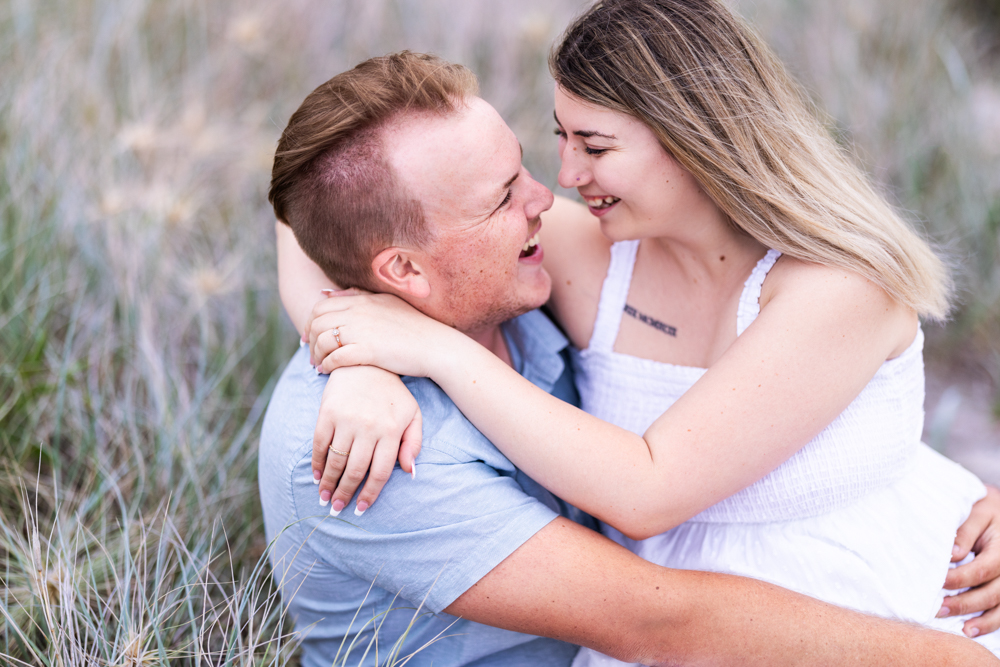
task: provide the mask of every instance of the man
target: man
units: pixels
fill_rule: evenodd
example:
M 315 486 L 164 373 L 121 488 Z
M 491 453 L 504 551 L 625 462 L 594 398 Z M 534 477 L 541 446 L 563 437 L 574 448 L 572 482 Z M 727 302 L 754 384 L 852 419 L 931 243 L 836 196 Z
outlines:
M 411 479 L 397 468 L 377 503 L 334 518 L 318 503 L 312 473 L 312 434 L 326 380 L 311 369 L 305 348 L 294 357 L 275 390 L 261 436 L 260 485 L 275 575 L 303 641 L 305 665 L 352 664 L 385 664 L 387 657 L 415 654 L 413 665 L 569 665 L 579 644 L 643 664 L 948 664 L 995 664 L 987 652 L 964 639 L 859 615 L 753 580 L 708 573 L 671 570 L 652 565 L 589 529 L 588 519 L 528 479 L 482 436 L 430 380 L 409 378 L 405 381 L 423 411 L 424 431 L 419 475 Z M 538 311 L 551 287 L 533 240 L 553 196 L 521 167 L 518 141 L 493 109 L 475 95 L 475 79 L 464 69 L 427 56 L 404 53 L 368 61 L 328 82 L 309 95 L 285 129 L 276 157 L 270 197 L 279 219 L 289 223 L 302 247 L 333 281 L 399 295 L 419 309 L 473 337 L 543 389 L 566 400 L 576 400 L 566 361 L 566 338 Z

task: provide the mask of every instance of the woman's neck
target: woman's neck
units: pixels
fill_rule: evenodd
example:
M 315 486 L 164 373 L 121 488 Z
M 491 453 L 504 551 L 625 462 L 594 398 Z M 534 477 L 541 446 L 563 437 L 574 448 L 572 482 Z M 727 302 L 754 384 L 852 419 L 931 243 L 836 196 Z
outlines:
M 690 284 L 699 284 L 709 288 L 716 286 L 724 288 L 735 280 L 742 283 L 753 267 L 766 252 L 767 248 L 750 236 L 735 228 L 723 219 L 719 221 L 704 221 L 698 224 L 687 225 L 681 233 L 645 239 L 646 252 L 654 256 L 656 260 L 670 262 L 679 270 L 681 276 Z

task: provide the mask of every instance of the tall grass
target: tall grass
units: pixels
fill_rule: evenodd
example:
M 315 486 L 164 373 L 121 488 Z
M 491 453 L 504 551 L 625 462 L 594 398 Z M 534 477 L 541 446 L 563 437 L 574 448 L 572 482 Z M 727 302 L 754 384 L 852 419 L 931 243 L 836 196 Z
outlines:
M 471 66 L 481 76 L 483 93 L 506 117 L 524 144 L 526 165 L 553 187 L 558 164 L 551 133 L 551 84 L 544 65 L 549 44 L 585 2 L 578 0 L 483 2 L 395 0 L 291 0 L 281 3 L 223 0 L 12 0 L 0 6 L 0 572 L 0 659 L 30 665 L 287 664 L 294 652 L 268 575 L 256 484 L 256 432 L 276 373 L 296 343 L 276 298 L 271 214 L 265 196 L 273 147 L 290 113 L 312 87 L 365 57 L 403 48 L 433 51 Z M 987 355 L 1000 311 L 996 235 L 1000 212 L 996 145 L 983 141 L 977 100 L 996 89 L 963 23 L 930 0 L 829 3 L 764 0 L 740 4 L 837 119 L 840 133 L 905 207 L 947 241 L 967 268 L 967 301 L 954 335 Z
M 473 65 L 483 76 L 483 89 L 534 147 L 528 153 L 552 170 L 548 137 L 550 94 L 544 62 L 547 46 L 575 9 L 571 2 L 551 15 L 530 12 L 527 1 L 486 8 L 455 2 L 218 2 L 130 0 L 16 0 L 0 6 L 0 555 L 4 591 L 0 628 L 2 659 L 37 665 L 152 664 L 284 664 L 292 653 L 268 573 L 256 482 L 256 432 L 276 373 L 297 342 L 276 301 L 272 216 L 265 197 L 273 148 L 287 117 L 311 88 L 364 57 L 405 47 L 436 51 Z

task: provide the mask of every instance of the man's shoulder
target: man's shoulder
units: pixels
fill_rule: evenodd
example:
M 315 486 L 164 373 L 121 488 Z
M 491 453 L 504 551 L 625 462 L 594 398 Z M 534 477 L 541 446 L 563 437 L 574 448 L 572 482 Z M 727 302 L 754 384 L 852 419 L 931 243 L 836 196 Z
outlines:
M 327 377 L 319 375 L 310 364 L 308 348 L 302 347 L 293 355 L 281 375 L 272 394 L 265 417 L 261 438 L 261 446 L 262 454 L 274 444 L 281 443 L 280 451 L 274 453 L 284 453 L 293 442 L 300 441 L 306 443 L 310 442 L 318 416 Z
M 428 378 L 404 377 L 403 381 L 416 399 L 421 411 L 423 426 L 421 461 L 430 463 L 435 459 L 443 459 L 439 462 L 460 462 L 482 461 L 495 468 L 512 472 L 515 468 L 486 437 L 470 422 L 450 398 L 438 385 Z
M 311 456 L 312 439 L 327 381 L 336 381 L 336 376 L 318 375 L 310 364 L 308 350 L 304 346 L 293 355 L 276 385 L 269 404 L 262 429 L 260 447 L 261 468 L 270 467 L 274 473 L 282 469 L 289 473 L 300 459 Z M 465 417 L 454 403 L 440 387 L 427 378 L 404 377 L 403 381 L 417 400 L 423 419 L 423 450 L 421 462 L 439 458 L 441 463 L 484 461 L 497 468 L 513 470 L 513 466 Z

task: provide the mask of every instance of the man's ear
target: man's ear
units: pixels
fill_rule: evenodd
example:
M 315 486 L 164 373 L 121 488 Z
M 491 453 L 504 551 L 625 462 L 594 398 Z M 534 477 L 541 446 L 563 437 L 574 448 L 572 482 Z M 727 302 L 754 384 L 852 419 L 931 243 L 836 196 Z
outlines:
M 430 283 L 422 265 L 421 258 L 411 250 L 395 247 L 382 250 L 373 260 L 371 267 L 376 280 L 395 292 L 421 299 L 427 298 L 430 294 Z

